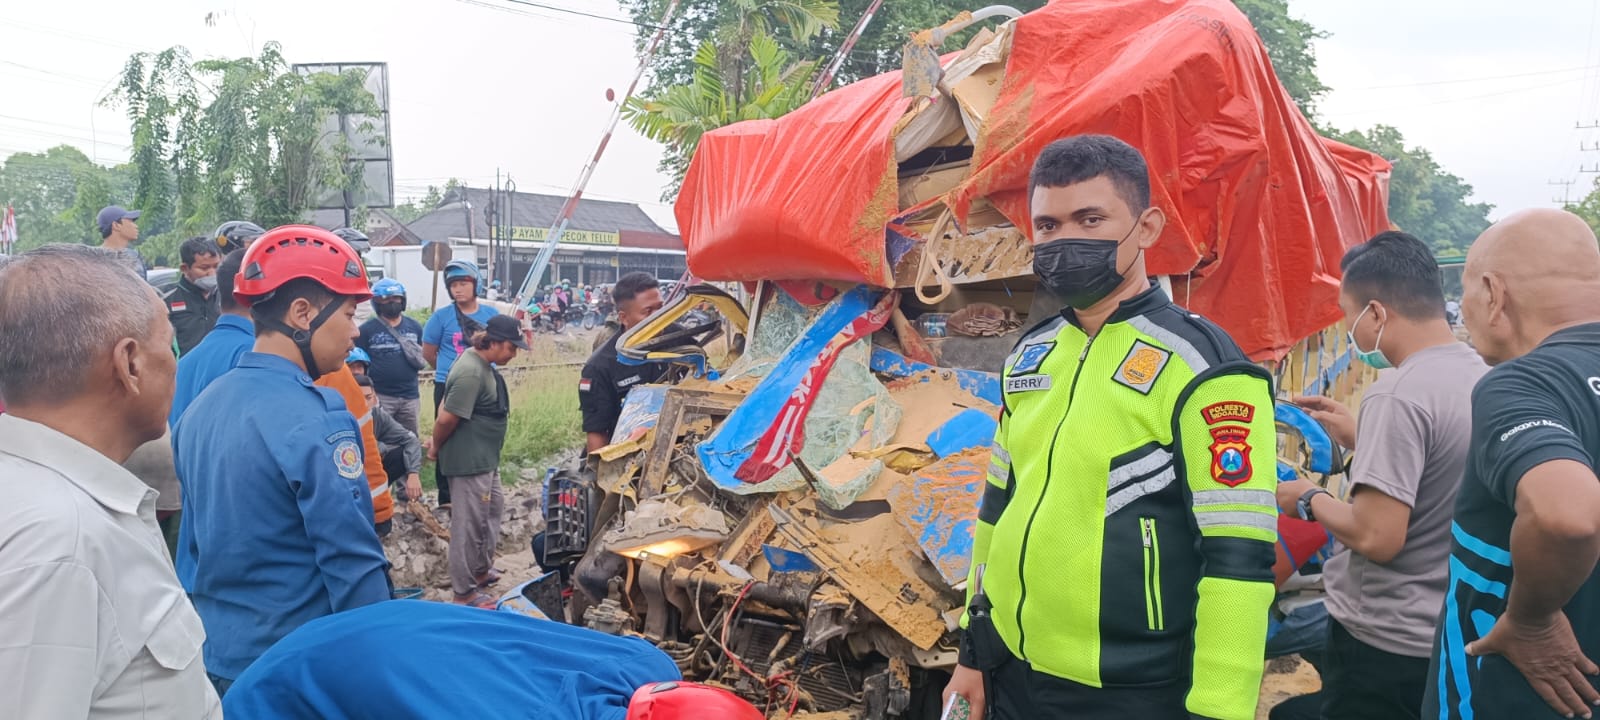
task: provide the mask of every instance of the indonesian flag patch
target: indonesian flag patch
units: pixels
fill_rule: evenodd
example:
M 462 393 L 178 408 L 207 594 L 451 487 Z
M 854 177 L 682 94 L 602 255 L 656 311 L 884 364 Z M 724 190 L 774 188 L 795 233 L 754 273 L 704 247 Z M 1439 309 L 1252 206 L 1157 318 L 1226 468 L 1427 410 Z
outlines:
M 169 307 L 169 312 L 185 312 L 187 308 L 186 302 L 182 301 L 172 303 Z
M 587 378 L 580 378 L 579 388 L 580 392 L 589 392 L 591 389 L 591 380 Z

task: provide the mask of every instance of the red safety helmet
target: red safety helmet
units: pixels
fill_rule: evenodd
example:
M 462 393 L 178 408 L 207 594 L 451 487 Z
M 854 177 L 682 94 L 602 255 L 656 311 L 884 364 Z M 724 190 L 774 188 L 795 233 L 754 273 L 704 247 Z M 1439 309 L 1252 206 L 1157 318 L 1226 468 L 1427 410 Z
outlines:
M 285 225 L 270 230 L 249 246 L 234 284 L 235 301 L 244 307 L 269 298 L 278 288 L 295 279 L 311 279 L 336 295 L 366 300 L 372 297 L 364 267 L 359 257 L 346 242 L 333 233 L 318 227 L 303 225 Z
M 765 720 L 764 714 L 750 703 L 726 690 L 696 683 L 684 682 L 663 682 L 642 686 L 632 695 L 625 720 Z

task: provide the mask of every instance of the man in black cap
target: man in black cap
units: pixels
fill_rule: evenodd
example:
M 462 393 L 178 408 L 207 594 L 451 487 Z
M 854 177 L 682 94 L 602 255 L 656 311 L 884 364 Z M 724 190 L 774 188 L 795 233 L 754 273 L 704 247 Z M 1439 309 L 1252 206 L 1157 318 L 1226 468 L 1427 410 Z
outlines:
M 494 608 L 495 599 L 482 590 L 499 579 L 493 568 L 493 554 L 497 544 L 504 503 L 498 469 L 506 432 L 510 401 L 506 383 L 494 366 L 510 363 L 519 351 L 528 349 L 518 322 L 510 316 L 498 315 L 489 318 L 484 329 L 470 337 L 471 347 L 458 357 L 447 377 L 428 453 L 451 485 L 453 499 L 450 546 L 448 554 L 449 572 L 457 604 Z
M 146 267 L 140 255 L 132 246 L 138 241 L 139 229 L 136 221 L 140 216 L 140 211 L 130 211 L 118 206 L 107 206 L 97 214 L 97 224 L 103 240 L 103 249 L 113 252 L 142 280 L 147 280 Z

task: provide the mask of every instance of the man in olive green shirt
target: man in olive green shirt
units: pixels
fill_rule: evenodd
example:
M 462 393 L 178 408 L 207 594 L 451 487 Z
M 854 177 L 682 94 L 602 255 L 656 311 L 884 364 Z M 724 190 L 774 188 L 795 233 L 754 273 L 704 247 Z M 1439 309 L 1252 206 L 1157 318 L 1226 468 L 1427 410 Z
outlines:
M 454 501 L 448 560 L 456 604 L 493 608 L 495 599 L 482 590 L 499 578 L 491 566 L 498 539 L 503 500 L 498 470 L 506 432 L 509 398 L 505 382 L 493 365 L 509 363 L 520 349 L 528 349 L 516 320 L 506 315 L 489 318 L 486 328 L 471 339 L 472 347 L 460 355 L 448 374 L 429 452 L 450 484 Z

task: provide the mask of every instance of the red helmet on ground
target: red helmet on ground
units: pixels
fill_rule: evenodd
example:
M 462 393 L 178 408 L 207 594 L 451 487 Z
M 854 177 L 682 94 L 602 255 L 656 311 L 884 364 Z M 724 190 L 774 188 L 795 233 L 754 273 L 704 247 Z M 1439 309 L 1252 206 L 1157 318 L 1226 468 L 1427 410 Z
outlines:
M 234 283 L 234 298 L 243 308 L 268 298 L 279 288 L 294 279 L 310 279 L 337 295 L 367 300 L 371 295 L 364 266 L 359 257 L 347 243 L 331 232 L 317 227 L 304 225 L 286 225 L 270 230 L 249 246 L 242 261 L 241 269 Z
M 765 720 L 763 713 L 753 705 L 728 691 L 700 684 L 687 682 L 661 682 L 640 687 L 631 698 L 625 720 Z

